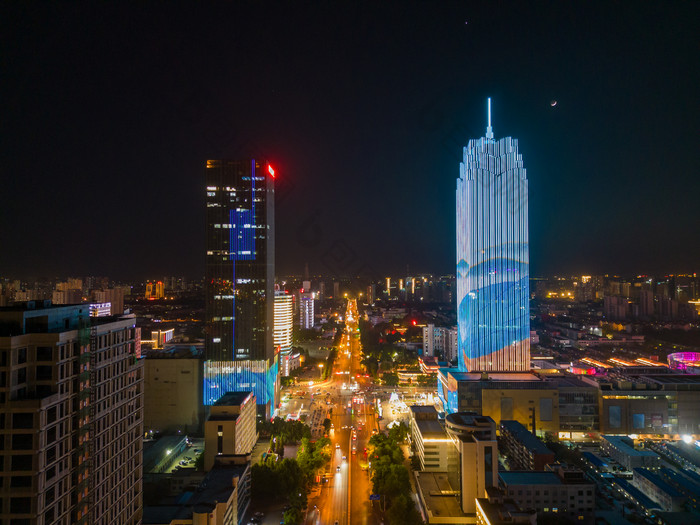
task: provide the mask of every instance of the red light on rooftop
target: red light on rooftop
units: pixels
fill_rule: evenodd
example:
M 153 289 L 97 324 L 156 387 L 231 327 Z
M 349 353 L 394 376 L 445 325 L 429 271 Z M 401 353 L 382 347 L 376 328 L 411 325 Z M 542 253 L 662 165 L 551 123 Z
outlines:
M 275 172 L 271 165 L 268 164 L 268 171 L 270 175 L 274 178 L 275 178 Z

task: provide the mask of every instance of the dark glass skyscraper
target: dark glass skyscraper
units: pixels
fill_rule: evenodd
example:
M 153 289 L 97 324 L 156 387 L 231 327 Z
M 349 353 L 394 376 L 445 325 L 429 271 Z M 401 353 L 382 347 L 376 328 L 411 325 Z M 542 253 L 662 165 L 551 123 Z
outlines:
M 488 104 L 488 125 L 485 137 L 470 140 L 464 149 L 456 193 L 457 217 L 457 295 L 458 317 L 458 360 L 462 371 L 521 371 L 529 369 L 530 363 L 528 208 L 528 182 L 517 140 L 510 137 L 494 140 L 491 125 L 490 98 Z
M 251 390 L 256 396 L 260 411 L 269 414 L 276 408 L 279 390 L 278 359 L 273 345 L 274 280 L 274 170 L 265 162 L 250 160 L 208 160 L 206 170 L 206 336 L 203 387 L 205 405 L 211 405 L 228 391 Z

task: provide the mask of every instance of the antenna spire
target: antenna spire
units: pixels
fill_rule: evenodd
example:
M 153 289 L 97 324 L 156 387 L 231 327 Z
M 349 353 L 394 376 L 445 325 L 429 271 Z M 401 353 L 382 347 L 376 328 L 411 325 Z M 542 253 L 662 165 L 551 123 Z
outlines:
M 491 124 L 491 99 L 489 96 L 487 100 L 489 102 L 487 103 L 488 109 L 488 123 L 486 131 L 486 138 L 489 139 L 493 139 L 493 132 Z

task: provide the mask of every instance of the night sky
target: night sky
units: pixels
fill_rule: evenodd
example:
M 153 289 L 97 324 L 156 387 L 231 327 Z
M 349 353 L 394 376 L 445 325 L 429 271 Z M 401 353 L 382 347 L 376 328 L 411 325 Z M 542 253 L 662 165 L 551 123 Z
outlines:
M 492 96 L 494 135 L 518 137 L 529 181 L 531 275 L 579 273 L 669 273 L 698 270 L 700 259 L 699 85 L 698 2 L 554 3 L 436 2 L 317 4 L 235 2 L 175 9 L 169 3 L 120 5 L 60 3 L 4 4 L 0 18 L 0 277 L 106 275 L 120 280 L 175 275 L 201 277 L 204 272 L 204 165 L 207 158 L 236 158 L 252 154 L 270 159 L 277 172 L 277 274 L 301 273 L 307 260 L 312 273 L 385 275 L 409 272 L 455 273 L 455 185 L 463 145 L 486 132 L 486 97 Z

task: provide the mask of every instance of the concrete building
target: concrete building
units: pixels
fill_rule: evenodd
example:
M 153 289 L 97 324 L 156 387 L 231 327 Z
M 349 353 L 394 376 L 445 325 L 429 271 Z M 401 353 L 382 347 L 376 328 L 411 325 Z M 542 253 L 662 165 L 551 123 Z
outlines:
M 226 392 L 210 409 L 210 414 L 205 424 L 205 453 L 204 466 L 205 470 L 210 470 L 215 463 L 226 464 L 233 460 L 235 456 L 250 454 L 257 440 L 256 421 L 256 400 L 253 392 Z
M 598 385 L 572 376 L 542 376 L 530 373 L 506 373 L 472 374 L 459 372 L 449 368 L 438 370 L 438 393 L 446 412 L 472 410 L 497 420 L 516 420 L 540 437 L 547 433 L 558 434 L 562 439 L 589 440 L 597 436 L 600 394 Z
M 457 328 L 437 327 L 433 324 L 429 324 L 423 328 L 423 356 L 430 357 L 441 357 L 446 361 L 451 362 L 457 358 L 458 339 L 457 336 Z
M 666 372 L 660 373 L 651 373 L 637 372 L 633 369 L 621 370 L 616 378 L 606 378 L 598 379 L 601 391 L 600 422 L 600 433 L 610 434 L 667 435 L 700 434 L 700 376 Z
M 659 504 L 662 510 L 667 511 L 675 512 L 683 510 L 683 506 L 688 498 L 653 472 L 645 468 L 634 468 L 633 471 L 632 485 L 639 489 L 648 497 Z
M 137 524 L 141 522 L 142 504 L 143 363 L 135 357 L 138 336 L 134 317 L 89 317 L 89 305 L 54 306 L 47 302 L 0 308 L 0 403 L 2 407 L 0 422 L 0 460 L 5 466 L 0 498 L 0 519 L 3 523 L 62 524 Z
M 537 509 L 539 515 L 543 516 L 568 518 L 578 523 L 593 523 L 595 519 L 595 483 L 588 480 L 583 472 L 577 469 L 568 469 L 561 465 L 549 465 L 545 471 L 499 471 L 500 486 L 507 496 L 517 502 L 521 507 Z
M 445 421 L 447 433 L 457 450 L 458 454 L 458 469 L 455 469 L 459 479 L 458 484 L 452 484 L 460 487 L 460 501 L 462 512 L 470 514 L 476 512 L 476 498 L 485 498 L 487 487 L 498 487 L 498 450 L 496 434 L 496 424 L 492 419 L 472 412 L 462 412 L 447 415 Z
M 177 500 L 179 504 L 150 505 L 144 508 L 143 525 L 241 525 L 250 503 L 250 464 L 244 462 L 238 465 L 217 466 L 208 473 L 195 492 L 184 491 Z
M 536 525 L 537 521 L 537 515 L 535 510 L 531 508 L 527 509 L 521 508 L 514 499 L 506 497 L 501 490 L 494 487 L 487 490 L 487 498 L 476 498 L 476 525 Z
M 445 472 L 449 470 L 450 451 L 453 443 L 438 420 L 438 414 L 433 406 L 424 406 L 414 405 L 409 407 L 409 418 L 410 438 L 416 454 L 419 459 L 422 471 Z
M 502 448 L 501 453 L 507 456 L 509 466 L 511 470 L 544 470 L 545 466 L 555 462 L 555 455 L 546 445 L 526 429 L 522 424 L 517 421 L 509 420 L 502 420 L 500 424 L 500 443 Z
M 203 421 L 203 408 L 201 395 L 202 365 L 201 353 L 183 352 L 176 353 L 149 351 L 144 360 L 144 431 L 159 431 L 165 433 L 180 431 L 187 433 L 200 429 Z
M 656 453 L 649 450 L 638 450 L 634 448 L 634 443 L 631 438 L 624 436 L 601 435 L 600 451 L 630 471 L 635 468 L 642 467 L 656 468 L 660 466 L 660 458 Z
M 314 293 L 305 289 L 300 293 L 299 316 L 299 326 L 303 329 L 313 329 L 315 324 L 315 307 L 314 309 L 315 300 Z

